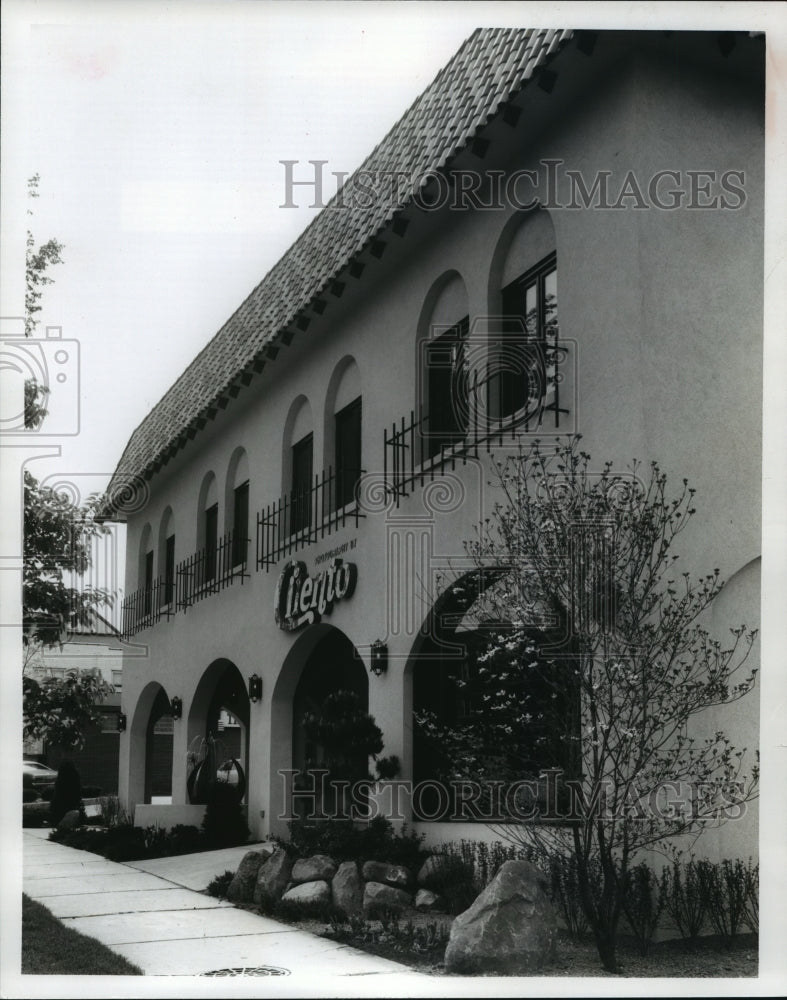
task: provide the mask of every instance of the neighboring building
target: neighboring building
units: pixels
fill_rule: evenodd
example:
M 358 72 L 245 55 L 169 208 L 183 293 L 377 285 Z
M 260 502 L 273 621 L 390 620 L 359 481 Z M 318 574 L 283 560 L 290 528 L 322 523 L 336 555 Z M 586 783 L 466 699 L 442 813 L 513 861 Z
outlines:
M 80 749 L 49 745 L 39 740 L 25 741 L 23 748 L 25 757 L 34 757 L 56 770 L 62 760 L 70 760 L 77 766 L 83 786 L 100 787 L 105 794 L 116 794 L 118 790 L 119 749 L 120 737 L 118 724 L 121 708 L 123 653 L 121 639 L 116 629 L 100 614 L 92 612 L 87 627 L 67 629 L 62 646 L 41 650 L 28 668 L 31 676 L 40 681 L 49 678 L 64 679 L 68 672 L 96 673 L 115 690 L 99 704 L 100 720 L 86 732 L 84 746 Z
M 239 754 L 248 775 L 248 820 L 254 834 L 286 833 L 286 788 L 280 774 L 314 757 L 300 725 L 303 712 L 337 689 L 355 689 L 383 731 L 386 755 L 398 755 L 403 780 L 429 775 L 413 734 L 413 707 L 448 705 L 423 626 L 436 622 L 443 574 L 463 557 L 463 542 L 496 500 L 488 481 L 491 448 L 501 454 L 525 435 L 546 437 L 578 431 L 596 463 L 658 460 L 673 481 L 689 476 L 702 511 L 681 545 L 682 562 L 697 575 L 718 567 L 729 582 L 714 608 L 714 630 L 759 619 L 761 360 L 763 263 L 764 37 L 744 33 L 505 31 L 478 30 L 235 313 L 135 431 L 120 461 L 111 490 L 144 478 L 148 503 L 128 515 L 125 631 L 146 654 L 126 659 L 123 671 L 120 797 L 131 809 L 153 798 L 149 731 L 179 698 L 183 714 L 173 722 L 170 820 L 187 816 L 187 755 L 228 711 L 240 726 Z M 730 728 L 740 746 L 757 746 L 757 693 L 710 721 Z M 720 831 L 719 852 L 746 855 L 756 850 L 756 813 Z M 559 369 L 528 397 L 534 346 L 561 347 Z M 434 841 L 484 833 L 483 829 L 418 822 Z M 313 167 L 300 163 L 290 179 L 308 181 Z M 261 677 L 261 697 L 249 700 L 249 683 Z M 314 195 L 309 187 L 292 187 L 293 199 Z M 467 606 L 454 608 L 454 632 Z M 306 575 L 296 610 L 290 602 Z

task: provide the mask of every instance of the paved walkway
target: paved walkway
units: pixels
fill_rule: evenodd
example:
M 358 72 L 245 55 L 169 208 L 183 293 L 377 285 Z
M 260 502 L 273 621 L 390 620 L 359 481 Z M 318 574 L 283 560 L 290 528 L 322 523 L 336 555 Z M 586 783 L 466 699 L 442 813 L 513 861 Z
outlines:
M 236 866 L 248 847 L 145 862 L 115 863 L 90 853 L 48 841 L 49 830 L 24 831 L 24 893 L 43 904 L 67 926 L 97 939 L 141 968 L 146 975 L 186 975 L 228 974 L 289 976 L 286 994 L 310 995 L 317 985 L 320 995 L 346 995 L 348 977 L 354 977 L 353 993 L 368 991 L 356 977 L 369 977 L 368 996 L 442 996 L 444 979 L 425 975 L 403 966 L 235 907 L 200 892 L 214 876 Z M 337 981 L 332 994 L 330 980 Z

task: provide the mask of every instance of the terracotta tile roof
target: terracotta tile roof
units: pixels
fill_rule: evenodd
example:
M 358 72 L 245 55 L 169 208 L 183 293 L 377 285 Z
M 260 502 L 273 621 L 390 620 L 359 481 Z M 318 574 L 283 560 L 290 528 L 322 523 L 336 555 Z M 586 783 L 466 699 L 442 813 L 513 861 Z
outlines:
M 523 29 L 477 29 L 345 184 L 341 192 L 349 207 L 334 211 L 329 204 L 313 221 L 194 360 L 133 433 L 117 467 L 109 491 L 110 497 L 122 498 L 130 482 L 149 477 L 211 417 L 217 406 L 226 405 L 227 393 L 236 394 L 239 379 L 264 365 L 267 350 L 279 336 L 295 328 L 306 307 L 380 232 L 418 194 L 420 181 L 429 173 L 444 167 L 533 75 L 572 35 L 571 31 Z M 360 207 L 352 196 L 360 175 L 394 170 L 412 179 L 409 185 L 381 185 L 372 207 Z

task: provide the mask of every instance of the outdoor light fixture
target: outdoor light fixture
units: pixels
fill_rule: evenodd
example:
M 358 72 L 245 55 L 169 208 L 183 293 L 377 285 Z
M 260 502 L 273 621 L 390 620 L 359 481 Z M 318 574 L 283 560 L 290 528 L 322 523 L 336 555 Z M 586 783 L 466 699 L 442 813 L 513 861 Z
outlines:
M 127 719 L 125 713 L 119 713 L 117 717 L 117 731 L 121 733 L 126 731 Z
M 377 639 L 372 643 L 371 650 L 371 670 L 375 675 L 379 677 L 387 671 L 388 663 L 388 646 L 383 640 Z
M 252 702 L 256 702 L 260 700 L 262 696 L 262 678 L 255 673 L 249 679 L 248 683 L 249 697 Z
M 172 697 L 170 704 L 170 713 L 173 719 L 180 719 L 182 715 L 182 699 L 178 697 Z

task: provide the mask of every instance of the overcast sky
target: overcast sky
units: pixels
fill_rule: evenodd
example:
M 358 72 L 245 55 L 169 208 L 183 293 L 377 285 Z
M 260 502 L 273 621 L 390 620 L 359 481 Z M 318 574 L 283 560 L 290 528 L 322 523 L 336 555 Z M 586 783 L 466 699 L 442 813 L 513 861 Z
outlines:
M 199 2 L 9 2 L 3 4 L 3 316 L 22 314 L 26 178 L 37 171 L 42 179 L 31 225 L 38 243 L 54 236 L 64 244 L 64 263 L 50 272 L 57 282 L 45 290 L 41 327 L 55 325 L 81 345 L 80 434 L 63 440 L 61 458 L 35 462 L 36 476 L 90 474 L 85 484 L 98 489 L 112 472 L 133 429 L 313 217 L 304 192 L 300 209 L 284 209 L 284 160 L 328 160 L 327 170 L 352 171 L 478 25 L 558 26 L 604 23 L 611 15 L 590 5 L 467 3 L 357 3 Z M 745 28 L 759 27 L 760 4 L 660 4 L 661 27 L 708 27 L 708 7 L 713 8 L 713 26 L 724 27 L 725 8 Z M 652 5 L 616 5 L 616 16 L 629 9 L 629 24 L 642 23 Z

